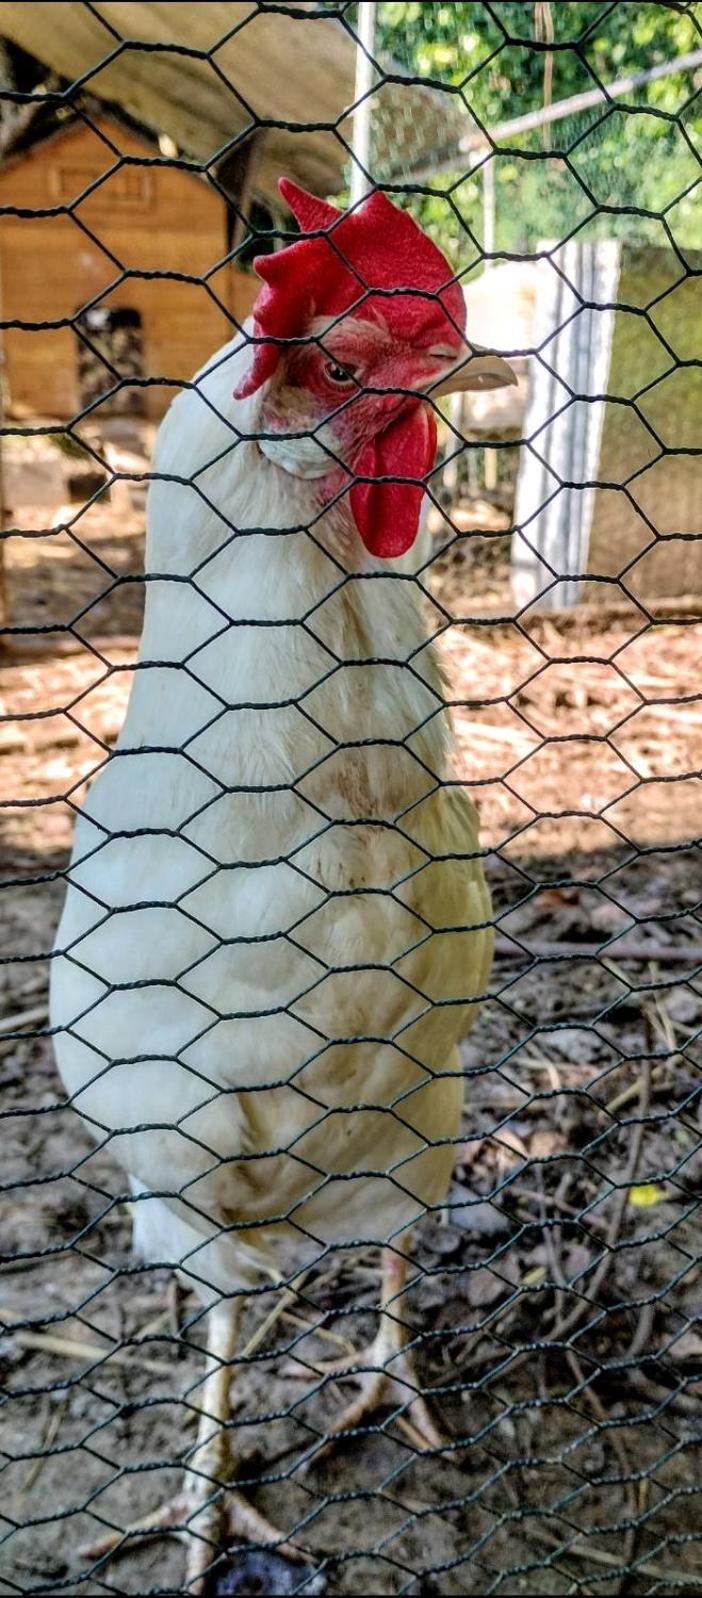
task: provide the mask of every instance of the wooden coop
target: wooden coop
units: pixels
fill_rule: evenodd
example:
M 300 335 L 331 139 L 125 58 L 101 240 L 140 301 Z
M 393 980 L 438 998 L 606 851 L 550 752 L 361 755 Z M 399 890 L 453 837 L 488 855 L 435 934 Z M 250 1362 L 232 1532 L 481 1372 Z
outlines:
M 221 5 L 130 4 L 105 0 L 98 11 L 75 0 L 2 6 L 2 34 L 70 83 L 85 74 L 101 109 L 89 113 L 97 131 L 76 117 L 12 156 L 0 168 L 0 206 L 21 206 L 24 215 L 0 217 L 0 302 L 3 320 L 39 324 L 36 328 L 8 328 L 5 341 L 5 402 L 12 412 L 66 420 L 93 402 L 104 376 L 102 356 L 124 376 L 166 380 L 147 388 L 125 388 L 100 406 L 100 415 L 126 406 L 157 419 L 166 408 L 175 384 L 191 376 L 248 313 L 255 295 L 256 279 L 223 261 L 232 246 L 231 220 L 250 218 L 252 201 L 260 201 L 278 224 L 286 225 L 276 181 L 284 173 L 321 195 L 341 190 L 352 131 L 356 54 L 353 39 L 335 17 L 314 16 L 314 28 L 300 25 L 305 8 L 252 9 L 247 0 Z M 440 137 L 457 140 L 464 114 L 430 86 L 403 80 L 392 64 L 393 78 L 374 89 L 374 158 L 380 177 L 397 179 L 431 153 Z M 194 169 L 149 163 L 160 156 L 164 138 L 168 149 L 215 172 L 220 192 Z M 183 48 L 183 56 L 151 48 L 165 39 Z M 135 48 L 112 49 L 116 36 L 135 41 Z M 134 129 L 156 129 L 152 141 Z M 120 165 L 120 154 L 138 163 Z
M 155 426 L 181 382 L 189 380 L 249 314 L 258 281 L 226 260 L 256 229 L 256 206 L 283 229 L 289 220 L 276 186 L 283 173 L 320 195 L 337 194 L 344 188 L 353 124 L 357 54 L 353 36 L 339 18 L 306 6 L 252 8 L 248 0 L 193 5 L 102 0 L 99 9 L 75 0 L 4 0 L 0 22 L 2 37 L 40 63 L 47 73 L 33 101 L 21 104 L 0 171 L 0 207 L 16 207 L 22 215 L 0 214 L 0 315 L 7 328 L 2 343 L 2 397 L 10 422 L 53 428 L 85 413 L 81 434 L 95 436 L 112 470 L 144 472 Z M 373 89 L 373 168 L 383 181 L 400 181 L 443 142 L 457 143 L 465 121 L 464 107 L 384 61 L 390 72 Z M 100 476 L 58 452 L 54 438 L 10 439 L 0 457 L 0 501 L 5 520 L 50 513 L 65 502 L 86 500 L 100 485 Z M 72 119 L 46 87 L 59 83 L 85 86 L 72 99 Z M 112 506 L 129 485 L 119 480 L 108 489 Z
M 102 398 L 98 416 L 124 413 L 157 419 L 164 413 L 178 383 L 188 378 L 232 332 L 233 322 L 245 319 L 255 295 L 255 279 L 227 263 L 229 215 L 225 200 L 201 177 L 168 165 L 121 164 L 122 155 L 139 164 L 158 156 L 158 148 L 111 115 L 101 114 L 92 126 L 75 119 L 9 160 L 0 172 L 0 205 L 31 209 L 33 216 L 5 215 L 0 223 L 0 291 L 4 319 L 36 326 L 9 327 L 4 334 L 4 402 L 10 416 L 41 416 L 67 420 Z M 144 376 L 157 382 L 138 386 Z

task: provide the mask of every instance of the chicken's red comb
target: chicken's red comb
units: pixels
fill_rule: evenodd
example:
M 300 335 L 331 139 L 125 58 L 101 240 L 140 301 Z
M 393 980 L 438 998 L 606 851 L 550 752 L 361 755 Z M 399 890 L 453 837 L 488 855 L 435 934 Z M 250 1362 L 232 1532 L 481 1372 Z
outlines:
M 279 183 L 280 192 L 306 235 L 281 251 L 255 259 L 255 270 L 264 281 L 253 310 L 256 340 L 251 366 L 235 392 L 238 399 L 253 393 L 274 373 L 281 353 L 280 341 L 304 336 L 313 316 L 337 317 L 350 310 L 358 316 L 381 316 L 392 332 L 419 347 L 457 341 L 465 326 L 464 297 L 444 256 L 408 213 L 399 209 L 382 192 L 374 192 L 352 211 L 342 212 L 283 177 Z

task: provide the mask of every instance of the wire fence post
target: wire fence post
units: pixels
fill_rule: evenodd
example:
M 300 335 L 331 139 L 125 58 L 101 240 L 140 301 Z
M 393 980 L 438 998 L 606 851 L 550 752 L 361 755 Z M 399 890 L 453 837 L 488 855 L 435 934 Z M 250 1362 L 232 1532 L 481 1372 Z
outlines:
M 358 7 L 355 89 L 355 107 L 353 119 L 352 156 L 350 183 L 350 205 L 356 205 L 372 187 L 371 164 L 372 98 L 377 12 L 376 0 L 360 0 Z

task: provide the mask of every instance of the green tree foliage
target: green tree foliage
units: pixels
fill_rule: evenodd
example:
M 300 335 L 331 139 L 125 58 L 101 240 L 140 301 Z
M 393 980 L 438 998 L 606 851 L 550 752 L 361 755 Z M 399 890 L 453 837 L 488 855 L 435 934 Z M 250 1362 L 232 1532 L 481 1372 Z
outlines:
M 657 244 L 675 243 L 679 251 L 702 246 L 701 68 L 697 66 L 631 90 L 622 100 L 576 113 L 538 130 L 496 136 L 494 153 L 476 155 L 479 163 L 489 159 L 495 181 L 496 249 L 499 253 L 535 250 L 541 241 L 563 239 L 577 230 L 580 237 L 617 235 Z M 552 0 L 551 5 L 523 0 L 474 0 L 470 3 L 423 3 L 388 0 L 378 6 L 377 54 L 393 57 L 406 71 L 446 91 L 465 115 L 466 132 L 498 129 L 502 123 L 542 106 L 637 73 L 702 47 L 702 6 L 695 4 L 640 3 L 636 0 Z M 478 256 L 483 230 L 480 169 L 470 174 L 470 156 L 463 155 L 436 176 L 421 175 L 423 220 L 452 254 L 459 246 L 464 260 L 467 237 L 474 236 Z M 437 117 L 436 150 L 446 142 Z M 353 8 L 346 8 L 346 19 L 353 24 Z M 413 181 L 408 171 L 399 180 Z

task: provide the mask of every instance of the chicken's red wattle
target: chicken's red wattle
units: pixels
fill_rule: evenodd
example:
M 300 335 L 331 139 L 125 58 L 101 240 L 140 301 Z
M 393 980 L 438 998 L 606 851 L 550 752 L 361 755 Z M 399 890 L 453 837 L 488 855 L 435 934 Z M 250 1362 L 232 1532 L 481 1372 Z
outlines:
M 435 418 L 424 405 L 417 405 L 409 415 L 403 414 L 366 444 L 354 463 L 355 481 L 350 491 L 351 511 L 360 535 L 370 553 L 384 559 L 398 558 L 409 549 L 417 536 L 424 487 L 423 480 L 435 464 L 437 438 Z

